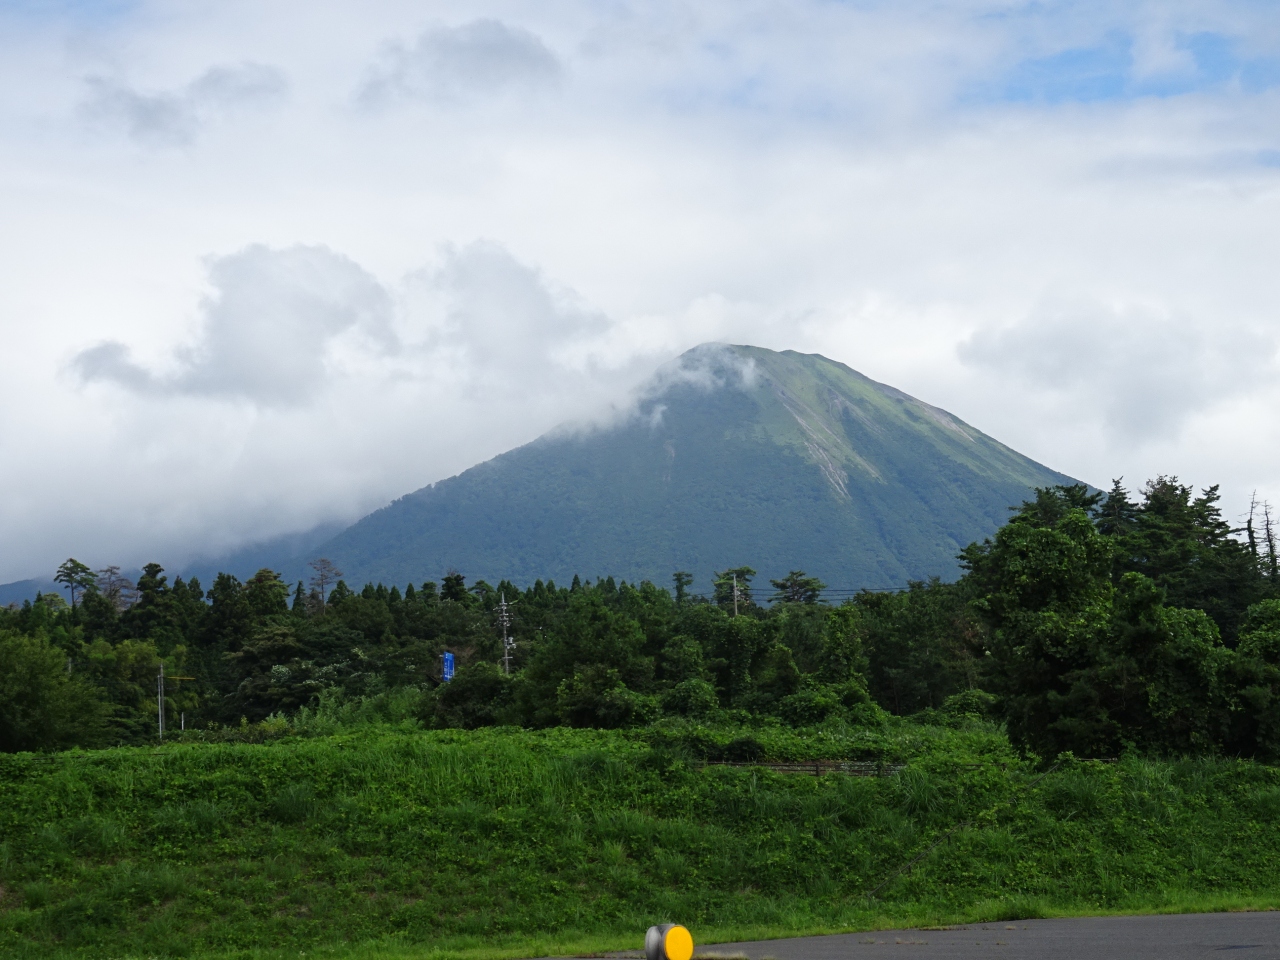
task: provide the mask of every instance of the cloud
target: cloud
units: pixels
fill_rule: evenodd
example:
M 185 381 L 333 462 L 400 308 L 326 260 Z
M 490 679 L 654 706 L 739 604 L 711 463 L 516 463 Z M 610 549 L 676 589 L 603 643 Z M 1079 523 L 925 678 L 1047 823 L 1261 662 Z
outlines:
M 215 117 L 237 108 L 277 98 L 285 91 L 287 85 L 282 74 L 271 66 L 246 62 L 231 66 L 214 66 L 179 90 L 142 93 L 116 79 L 99 76 L 89 77 L 90 97 L 81 104 L 81 114 L 94 125 L 119 131 L 138 143 L 151 146 L 185 146 L 194 142 L 203 127 Z
M 699 345 L 659 368 L 651 381 L 645 384 L 645 397 L 659 397 L 676 385 L 690 385 L 706 391 L 718 390 L 727 387 L 748 390 L 754 386 L 757 373 L 754 358 L 743 357 L 731 350 L 727 344 L 711 342 Z
M 128 345 L 109 340 L 78 351 L 70 365 L 82 384 L 110 383 L 135 393 L 244 401 L 260 407 L 302 406 L 319 397 L 341 377 L 374 381 L 445 381 L 469 394 L 524 395 L 532 388 L 560 395 L 619 372 L 607 350 L 614 323 L 600 311 L 590 309 L 572 290 L 556 285 L 495 242 L 480 241 L 461 247 L 444 245 L 435 261 L 393 284 L 383 284 L 351 259 L 324 247 L 299 246 L 278 250 L 259 245 L 209 261 L 208 280 L 214 292 L 200 304 L 201 324 L 195 340 L 176 349 L 159 370 L 134 361 Z
M 245 400 L 264 405 L 296 405 L 314 396 L 342 364 L 333 349 L 341 342 L 347 349 L 394 353 L 399 347 L 391 325 L 391 299 L 379 282 L 352 261 L 323 247 L 297 246 L 278 251 L 257 245 L 210 262 L 209 280 L 216 292 L 202 303 L 203 325 L 196 341 L 175 351 L 173 372 L 158 373 L 132 362 L 128 348 L 119 342 L 106 342 L 79 352 L 72 365 L 84 383 L 109 381 L 138 392 L 183 394 Z
M 445 246 L 438 265 L 414 278 L 441 301 L 435 345 L 445 351 L 465 355 L 467 365 L 483 380 L 485 371 L 494 371 L 500 379 L 519 370 L 519 382 L 562 377 L 569 371 L 585 374 L 597 363 L 596 349 L 613 324 L 603 313 L 590 308 L 571 290 L 555 285 L 535 269 L 516 260 L 502 245 L 482 240 L 461 248 Z M 505 382 L 509 389 L 517 381 L 509 380 Z
M 1114 440 L 1138 444 L 1177 436 L 1189 419 L 1248 391 L 1273 374 L 1276 345 L 1273 336 L 1247 325 L 1226 323 L 1205 324 L 1190 317 L 1139 306 L 1112 306 L 1094 302 L 1045 303 L 1013 327 L 979 331 L 958 347 L 962 361 L 1003 377 L 1015 377 L 1031 391 L 1056 394 L 1061 407 L 1078 416 L 1098 415 Z
M 561 76 L 562 64 L 535 33 L 492 19 L 478 19 L 456 27 L 439 26 L 424 32 L 411 47 L 398 42 L 389 45 L 359 92 L 359 100 L 370 105 L 401 99 L 417 99 L 440 102 L 461 102 L 514 90 L 534 90 L 553 85 Z
M 926 4 L 664 0 L 653 4 L 314 3 L 125 5 L 104 20 L 100 4 L 0 19 L 0 334 L 12 361 L 0 381 L 0 448 L 40 453 L 0 459 L 0 580 L 30 576 L 67 558 L 139 564 L 348 518 L 625 398 L 652 369 L 698 343 L 716 340 L 822 353 L 944 409 L 1024 453 L 1091 482 L 1165 472 L 1280 501 L 1280 384 L 1268 364 L 1280 327 L 1275 301 L 1276 220 L 1280 210 L 1280 31 L 1272 9 L 1253 0 L 1052 4 L 1002 0 L 933 0 Z M 86 118 L 109 136 L 85 137 Z

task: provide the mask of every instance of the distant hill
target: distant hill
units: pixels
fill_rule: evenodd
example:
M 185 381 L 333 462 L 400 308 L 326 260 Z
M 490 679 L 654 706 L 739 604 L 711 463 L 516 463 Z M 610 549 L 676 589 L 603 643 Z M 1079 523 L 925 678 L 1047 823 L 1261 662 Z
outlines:
M 657 373 L 632 412 L 611 426 L 558 431 L 393 502 L 313 549 L 342 567 L 348 582 L 418 583 L 456 569 L 470 578 L 526 584 L 538 578 L 566 581 L 576 574 L 668 583 L 673 570 L 695 574 L 694 590 L 709 591 L 712 571 L 746 564 L 760 571 L 760 584 L 798 567 L 838 588 L 899 586 L 911 579 L 957 574 L 956 553 L 968 543 L 992 534 L 1034 487 L 1074 481 L 1013 451 L 955 417 L 822 356 L 709 343 L 690 351 Z M 294 579 L 303 572 L 298 562 L 287 564 Z
M 45 592 L 53 592 L 62 595 L 65 599 L 70 595 L 54 581 L 50 578 L 37 578 L 0 584 L 0 608 L 12 604 L 20 604 L 24 601 L 33 599 L 37 594 Z

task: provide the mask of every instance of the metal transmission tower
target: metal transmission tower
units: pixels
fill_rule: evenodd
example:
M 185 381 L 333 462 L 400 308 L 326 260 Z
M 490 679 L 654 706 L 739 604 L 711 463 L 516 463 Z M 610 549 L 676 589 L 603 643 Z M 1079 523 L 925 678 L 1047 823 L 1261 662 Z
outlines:
M 505 600 L 505 593 L 501 593 L 500 602 L 497 608 L 497 621 L 502 630 L 503 636 L 503 646 L 504 652 L 503 657 L 504 673 L 510 674 L 510 661 L 516 642 L 510 635 L 510 629 L 512 622 L 512 616 L 509 608 L 514 605 L 515 601 L 510 604 Z

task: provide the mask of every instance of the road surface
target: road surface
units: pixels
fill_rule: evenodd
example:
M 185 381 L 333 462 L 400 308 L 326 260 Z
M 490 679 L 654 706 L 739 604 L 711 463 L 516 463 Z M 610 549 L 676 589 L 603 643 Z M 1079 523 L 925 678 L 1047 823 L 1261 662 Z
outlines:
M 1280 912 L 1257 912 L 1053 919 L 960 925 L 941 929 L 885 931 L 698 946 L 697 955 L 745 955 L 752 960 L 897 960 L 990 960 L 1200 960 L 1204 958 L 1251 960 L 1280 959 Z

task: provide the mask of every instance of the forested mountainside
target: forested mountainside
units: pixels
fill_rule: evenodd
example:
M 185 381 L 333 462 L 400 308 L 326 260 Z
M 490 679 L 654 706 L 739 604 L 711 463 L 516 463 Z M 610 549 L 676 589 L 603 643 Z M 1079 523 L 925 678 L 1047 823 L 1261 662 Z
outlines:
M 992 534 L 1033 488 L 1072 482 L 1069 478 L 1022 456 L 953 416 L 822 356 L 710 343 L 690 351 L 656 374 L 632 414 L 607 427 L 561 430 L 409 495 L 368 516 L 317 549 L 357 581 L 409 582 L 455 570 L 492 581 L 607 575 L 633 580 L 663 581 L 674 570 L 688 570 L 705 586 L 711 571 L 749 562 L 766 576 L 779 577 L 798 565 L 838 587 L 888 587 L 931 576 L 955 578 L 958 552 L 967 544 Z

